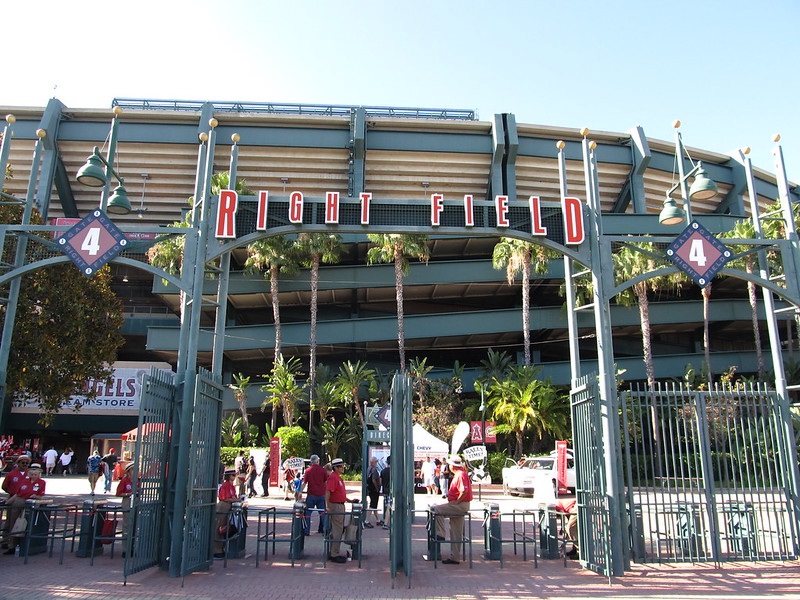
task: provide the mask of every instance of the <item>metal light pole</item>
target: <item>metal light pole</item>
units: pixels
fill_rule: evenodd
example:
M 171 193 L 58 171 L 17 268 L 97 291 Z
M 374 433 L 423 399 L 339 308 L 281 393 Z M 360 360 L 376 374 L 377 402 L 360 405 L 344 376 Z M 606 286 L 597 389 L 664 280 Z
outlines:
M 481 412 L 481 435 L 483 447 L 486 448 L 485 414 L 486 408 L 484 394 L 484 389 L 481 385 L 481 404 L 479 408 Z M 479 482 L 479 501 L 482 501 L 482 484 L 483 478 Z M 488 467 L 488 452 L 484 458 L 484 468 Z

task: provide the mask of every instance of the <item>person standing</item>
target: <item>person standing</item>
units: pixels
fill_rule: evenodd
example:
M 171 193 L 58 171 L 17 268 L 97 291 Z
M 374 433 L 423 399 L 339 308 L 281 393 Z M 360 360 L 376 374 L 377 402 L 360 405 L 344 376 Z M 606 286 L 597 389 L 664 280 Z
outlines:
M 426 489 L 428 494 L 430 495 L 435 493 L 434 474 L 435 476 L 435 465 L 431 460 L 429 455 L 422 464 L 420 469 L 423 485 Z
M 133 461 L 126 466 L 123 477 L 119 481 L 116 491 L 116 496 L 121 497 L 122 521 L 122 528 L 123 536 L 126 535 L 128 526 L 130 509 L 131 510 L 133 485 L 132 484 L 132 474 L 134 466 Z
M 102 472 L 103 467 L 105 463 L 103 462 L 98 450 L 96 448 L 87 460 L 87 468 L 88 478 L 91 490 L 91 495 L 95 496 L 95 488 L 98 480 Z
M 318 511 L 320 522 L 318 531 L 324 531 L 326 506 L 325 501 L 327 473 L 325 469 L 320 465 L 320 457 L 314 453 L 310 457 L 310 466 L 304 471 L 301 492 L 306 492 L 306 513 L 304 532 L 306 536 L 310 535 L 311 517 L 311 511 L 315 509 Z
M 370 514 L 374 515 L 376 521 L 376 525 L 383 525 L 382 521 L 378 519 L 377 509 L 381 486 L 380 473 L 378 466 L 378 458 L 374 456 L 370 458 L 369 465 L 367 472 L 367 492 L 369 499 L 369 506 L 364 525 L 365 528 L 371 528 L 375 527 L 369 521 Z
M 109 452 L 102 457 L 102 461 L 105 465 L 103 472 L 105 476 L 104 487 L 104 493 L 110 492 L 112 484 L 114 468 L 119 460 L 115 452 L 115 448 L 110 448 Z
M 435 515 L 436 533 L 437 539 L 445 540 L 445 531 L 444 522 L 445 518 L 450 518 L 450 538 L 451 554 L 450 558 L 443 560 L 442 564 L 459 564 L 461 560 L 461 553 L 465 515 L 469 512 L 472 496 L 472 487 L 470 479 L 461 457 L 456 455 L 448 457 L 448 463 L 453 473 L 452 480 L 449 487 L 446 503 L 434 504 L 430 508 Z M 428 556 L 424 556 L 425 560 L 430 560 Z
M 440 485 L 442 497 L 445 498 L 447 497 L 451 475 L 450 469 L 446 459 L 443 459 L 442 462 L 440 476 Z
M 218 501 L 216 507 L 216 514 L 215 537 L 217 540 L 215 549 L 214 558 L 221 559 L 225 558 L 224 551 L 224 540 L 227 536 L 227 522 L 233 503 L 239 500 L 236 487 L 234 485 L 234 480 L 238 477 L 238 473 L 236 469 L 227 469 L 224 473 L 224 481 L 218 491 Z
M 74 454 L 71 448 L 68 446 L 60 456 L 59 460 L 61 465 L 62 472 L 62 476 L 66 476 L 67 474 L 71 474 L 71 462 Z
M 271 462 L 269 454 L 269 450 L 266 455 L 265 460 L 263 467 L 261 471 L 261 483 L 263 491 L 262 497 L 269 497 L 269 488 L 270 472 Z
M 45 475 L 52 475 L 55 468 L 57 459 L 59 455 L 52 445 L 44 452 L 43 457 L 45 465 Z
M 335 563 L 347 563 L 347 557 L 340 555 L 341 546 L 344 530 L 345 509 L 343 505 L 347 502 L 356 502 L 347 498 L 346 488 L 341 476 L 345 468 L 345 462 L 340 458 L 336 458 L 331 463 L 333 470 L 326 482 L 325 497 L 326 515 L 330 521 L 330 560 Z
M 383 518 L 381 522 L 382 527 L 387 530 L 390 529 L 391 511 L 392 502 L 390 484 L 390 456 L 387 456 L 386 461 L 386 466 L 381 471 L 380 475 L 383 498 Z
M 257 495 L 255 487 L 255 483 L 258 473 L 254 457 L 251 455 L 248 459 L 246 476 L 248 480 L 248 497 L 251 498 Z

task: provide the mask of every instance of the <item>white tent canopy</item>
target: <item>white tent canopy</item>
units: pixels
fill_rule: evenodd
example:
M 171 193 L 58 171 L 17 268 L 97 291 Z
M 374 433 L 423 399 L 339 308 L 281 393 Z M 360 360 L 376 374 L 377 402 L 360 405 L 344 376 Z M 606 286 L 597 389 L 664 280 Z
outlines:
M 426 430 L 419 424 L 413 424 L 412 436 L 414 445 L 414 460 L 423 460 L 427 457 L 438 458 L 446 457 L 449 453 L 449 444 L 437 438 Z

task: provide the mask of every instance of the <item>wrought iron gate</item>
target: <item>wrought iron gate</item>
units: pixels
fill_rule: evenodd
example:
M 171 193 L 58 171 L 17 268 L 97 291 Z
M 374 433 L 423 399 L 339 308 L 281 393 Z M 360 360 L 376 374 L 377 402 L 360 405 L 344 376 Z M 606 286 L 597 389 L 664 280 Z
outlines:
M 571 406 L 573 429 L 573 444 L 577 478 L 576 495 L 578 510 L 578 542 L 581 562 L 588 568 L 609 577 L 613 574 L 611 568 L 610 543 L 611 527 L 609 509 L 607 498 L 607 476 L 604 459 L 605 453 L 601 424 L 601 404 L 596 374 L 589 374 L 580 378 L 571 391 Z
M 165 507 L 165 489 L 168 449 L 171 434 L 173 409 L 175 401 L 175 386 L 172 373 L 151 368 L 150 373 L 143 378 L 133 477 L 134 485 L 131 512 L 129 518 L 129 534 L 126 546 L 126 557 L 124 565 L 124 577 L 159 564 L 163 535 Z
M 633 558 L 639 562 L 717 562 L 743 560 L 783 560 L 797 558 L 799 546 L 796 465 L 791 464 L 793 438 L 787 425 L 781 397 L 761 384 L 742 389 L 715 388 L 711 391 L 692 391 L 676 385 L 659 385 L 652 390 L 638 387 L 621 394 L 621 420 L 628 508 L 632 510 L 631 547 Z
M 189 455 L 189 467 L 187 491 L 187 502 L 184 523 L 181 569 L 181 576 L 196 570 L 208 567 L 213 559 L 211 555 L 213 546 L 215 513 L 219 470 L 220 426 L 222 415 L 222 404 L 223 388 L 219 377 L 204 369 L 200 369 L 200 373 L 196 376 L 195 397 Z

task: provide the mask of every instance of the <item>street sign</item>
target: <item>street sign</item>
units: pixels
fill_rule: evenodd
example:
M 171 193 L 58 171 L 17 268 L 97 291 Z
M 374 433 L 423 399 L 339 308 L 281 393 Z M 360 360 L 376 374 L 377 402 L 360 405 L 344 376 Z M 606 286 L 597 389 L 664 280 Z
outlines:
M 666 252 L 671 261 L 694 280 L 696 284 L 702 288 L 708 285 L 715 275 L 721 270 L 732 255 L 729 249 L 723 244 L 710 232 L 698 222 L 694 221 L 671 243 Z
M 64 233 L 57 241 L 63 251 L 81 271 L 88 278 L 123 250 L 128 243 L 126 236 L 110 219 L 102 210 L 96 209 Z
M 388 429 L 390 428 L 391 420 L 391 403 L 387 403 L 380 408 L 374 416 L 375 419 L 381 424 Z

